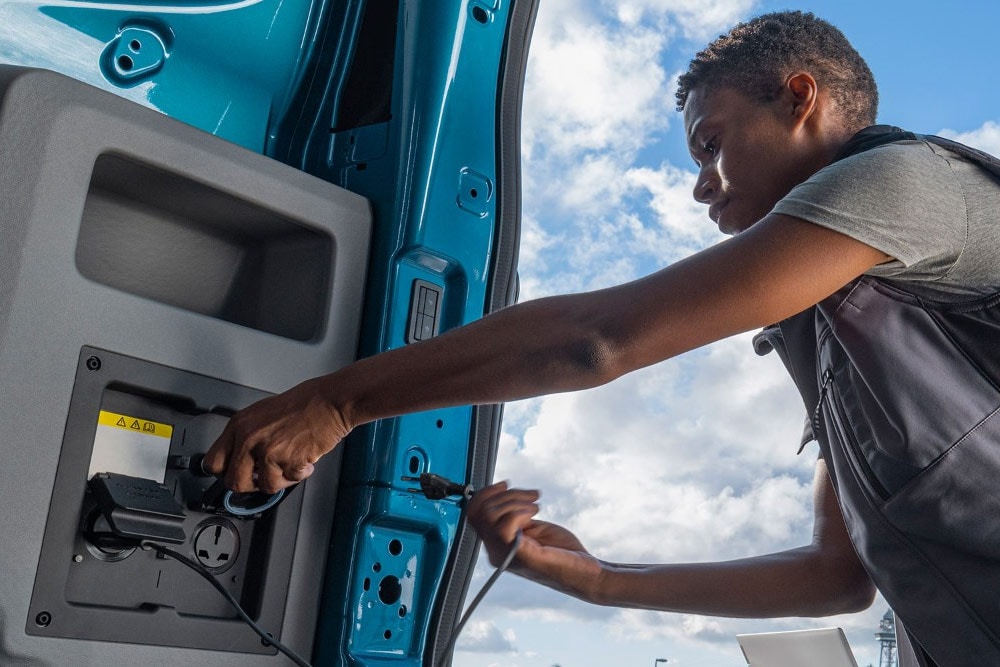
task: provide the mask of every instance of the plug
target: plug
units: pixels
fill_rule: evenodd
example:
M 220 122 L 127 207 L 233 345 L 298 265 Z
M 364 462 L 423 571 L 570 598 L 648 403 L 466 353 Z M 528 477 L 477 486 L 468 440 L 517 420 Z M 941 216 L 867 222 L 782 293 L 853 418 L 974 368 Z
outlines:
M 291 492 L 297 485 L 280 490 L 274 494 L 257 491 L 242 493 L 234 492 L 226 488 L 222 479 L 217 479 L 204 493 L 201 503 L 201 508 L 204 512 L 230 515 L 242 519 L 259 519 L 263 513 L 273 508 Z
M 209 513 L 226 514 L 243 519 L 257 519 L 266 511 L 277 505 L 294 487 L 283 489 L 274 494 L 260 492 L 236 493 L 227 489 L 221 479 L 217 479 L 204 492 L 200 501 L 192 503 L 191 509 Z M 199 478 L 209 478 L 215 476 L 204 468 L 205 453 L 198 453 L 193 455 L 171 455 L 168 459 L 167 465 L 169 469 L 184 470 Z
M 471 498 L 474 492 L 471 484 L 463 485 L 452 481 L 438 474 L 426 472 L 421 473 L 419 477 L 403 476 L 401 481 L 419 481 L 420 489 L 413 488 L 407 489 L 412 492 L 420 492 L 427 498 L 431 500 L 441 500 L 453 496 L 459 496 L 467 500 Z
M 212 477 L 213 475 L 205 470 L 203 462 L 205 455 L 204 453 L 199 453 L 192 455 L 169 455 L 167 464 L 168 469 L 185 470 L 197 477 Z
M 122 538 L 137 540 L 149 540 L 176 543 L 182 543 L 187 539 L 183 527 L 185 515 L 170 491 L 163 485 L 153 480 L 112 473 L 97 473 L 87 484 L 94 495 L 100 510 L 114 534 Z

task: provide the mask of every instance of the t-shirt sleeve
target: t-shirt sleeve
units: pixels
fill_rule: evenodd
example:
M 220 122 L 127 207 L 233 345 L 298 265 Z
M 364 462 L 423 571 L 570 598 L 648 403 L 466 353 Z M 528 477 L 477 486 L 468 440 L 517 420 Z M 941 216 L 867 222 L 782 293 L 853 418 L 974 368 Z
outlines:
M 868 273 L 882 277 L 893 277 L 905 280 L 934 281 L 947 274 L 961 255 L 968 238 L 967 207 L 962 187 L 947 158 L 937 153 L 925 143 L 917 141 L 890 144 L 849 157 L 829 165 L 795 188 L 775 205 L 774 212 L 796 217 L 842 233 L 884 252 L 896 260 L 875 267 Z

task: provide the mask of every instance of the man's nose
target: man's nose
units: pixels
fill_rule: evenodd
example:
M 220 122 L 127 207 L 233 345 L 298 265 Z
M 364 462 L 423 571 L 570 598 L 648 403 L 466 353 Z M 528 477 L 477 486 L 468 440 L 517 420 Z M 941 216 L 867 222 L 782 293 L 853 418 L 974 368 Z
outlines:
M 702 170 L 699 175 L 694 187 L 693 194 L 694 199 L 700 203 L 707 204 L 711 203 L 718 190 L 718 182 L 712 170 Z

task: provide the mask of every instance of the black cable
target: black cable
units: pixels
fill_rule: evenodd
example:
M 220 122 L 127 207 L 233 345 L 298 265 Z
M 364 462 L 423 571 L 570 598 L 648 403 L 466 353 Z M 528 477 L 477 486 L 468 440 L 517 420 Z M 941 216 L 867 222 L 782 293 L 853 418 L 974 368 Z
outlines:
M 192 569 L 210 583 L 232 606 L 241 620 L 245 622 L 267 645 L 273 645 L 300 667 L 312 667 L 309 663 L 294 651 L 267 633 L 245 612 L 232 594 L 201 564 L 174 550 L 149 540 L 134 540 L 118 536 L 113 533 L 95 531 L 91 529 L 86 532 L 93 544 L 103 544 L 108 548 L 125 548 L 138 547 L 151 550 L 174 559 Z M 503 572 L 507 570 L 515 556 L 521 540 L 521 532 L 518 531 L 510 548 L 502 563 L 497 567 L 469 605 L 451 635 L 439 662 L 440 667 L 446 664 L 464 627 L 475 610 Z M 424 473 L 418 478 L 402 478 L 407 481 L 420 479 L 422 489 L 412 489 L 421 492 L 430 499 L 442 499 L 449 496 L 460 496 L 467 500 L 474 494 L 471 485 L 458 485 L 440 476 Z
M 412 488 L 407 490 L 416 493 L 421 493 L 430 500 L 440 500 L 450 497 L 458 497 L 468 501 L 476 493 L 471 484 L 459 484 L 435 473 L 425 472 L 416 477 L 410 476 L 401 477 L 403 481 L 418 481 L 420 488 Z M 459 622 L 455 627 L 438 662 L 439 667 L 445 665 L 451 655 L 458 637 L 467 622 L 476 608 L 499 577 L 511 564 L 516 554 L 521 538 L 521 532 L 519 529 L 509 550 L 502 562 L 489 578 L 469 605 Z
M 191 568 L 205 579 L 222 594 L 225 599 L 233 606 L 239 616 L 266 644 L 274 646 L 288 657 L 300 667 L 312 667 L 309 663 L 294 651 L 261 629 L 253 619 L 245 612 L 232 594 L 222 586 L 206 568 L 177 551 L 147 540 L 143 540 L 138 545 L 144 549 L 151 549 L 162 555 L 168 556 Z
M 492 574 L 469 605 L 459 622 L 455 627 L 444 650 L 438 663 L 439 667 L 443 667 L 451 655 L 458 637 L 469 619 L 476 608 L 499 577 L 510 566 L 517 552 L 521 538 L 521 531 L 518 529 L 510 549 L 502 562 Z

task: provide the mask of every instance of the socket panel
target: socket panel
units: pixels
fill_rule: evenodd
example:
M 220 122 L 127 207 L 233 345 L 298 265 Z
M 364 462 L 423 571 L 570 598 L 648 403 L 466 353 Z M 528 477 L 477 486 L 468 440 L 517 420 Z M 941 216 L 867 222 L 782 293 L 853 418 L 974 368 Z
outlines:
M 277 653 L 273 646 L 264 646 L 219 593 L 181 563 L 146 550 L 102 544 L 89 534 L 106 530 L 107 524 L 85 484 L 106 414 L 129 415 L 117 429 L 127 436 L 133 415 L 136 419 L 135 435 L 125 446 L 139 446 L 151 436 L 141 425 L 170 426 L 169 449 L 164 451 L 164 461 L 186 461 L 206 451 L 228 422 L 226 415 L 269 394 L 96 348 L 82 348 L 25 632 L 35 635 L 269 654 Z M 256 520 L 232 519 L 203 510 L 200 500 L 215 478 L 166 462 L 162 482 L 187 513 L 182 526 L 187 540 L 173 548 L 204 565 L 256 621 L 280 635 L 303 491 L 288 494 L 282 503 Z

